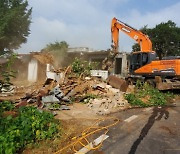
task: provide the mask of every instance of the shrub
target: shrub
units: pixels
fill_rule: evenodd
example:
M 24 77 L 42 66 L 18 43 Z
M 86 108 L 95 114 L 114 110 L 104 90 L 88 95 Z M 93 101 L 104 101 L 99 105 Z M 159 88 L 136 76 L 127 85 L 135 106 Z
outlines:
M 72 64 L 72 68 L 73 72 L 77 74 L 78 75 L 82 74 L 86 75 L 90 75 L 90 70 L 95 69 L 96 68 L 98 64 L 95 62 L 91 62 L 83 61 L 77 58 L 75 58 L 74 62 Z
M 43 111 L 41 113 L 37 108 L 33 107 L 21 107 L 16 111 L 18 116 L 14 117 L 10 115 L 6 117 L 2 116 L 3 114 L 0 117 L 0 154 L 6 153 L 8 154 L 15 153 L 29 143 L 33 143 L 40 140 L 52 138 L 54 134 L 58 132 L 58 122 L 56 121 L 51 113 Z M 12 106 L 8 105 L 9 103 L 5 102 L 1 103 L 1 108 L 2 112 L 13 109 Z
M 158 90 L 159 89 L 154 88 L 146 83 L 142 84 L 138 83 L 138 84 L 135 88 L 135 93 L 126 94 L 125 97 L 131 105 L 136 106 L 146 107 L 151 106 L 161 106 L 166 105 L 167 101 L 167 99 L 173 97 L 173 95 L 169 93 L 163 93 Z

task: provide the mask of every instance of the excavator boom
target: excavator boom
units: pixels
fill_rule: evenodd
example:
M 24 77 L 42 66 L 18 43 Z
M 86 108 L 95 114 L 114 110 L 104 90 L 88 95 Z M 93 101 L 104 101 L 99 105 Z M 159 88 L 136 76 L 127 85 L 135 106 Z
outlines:
M 143 52 L 151 52 L 152 50 L 152 43 L 148 36 L 142 33 L 141 31 L 137 30 L 134 28 L 130 26 L 125 23 L 122 22 L 115 18 L 113 18 L 112 21 L 111 25 L 111 29 L 112 41 L 114 49 L 116 53 L 118 52 L 119 42 L 119 30 L 125 33 L 130 37 L 136 41 L 140 46 L 140 50 Z

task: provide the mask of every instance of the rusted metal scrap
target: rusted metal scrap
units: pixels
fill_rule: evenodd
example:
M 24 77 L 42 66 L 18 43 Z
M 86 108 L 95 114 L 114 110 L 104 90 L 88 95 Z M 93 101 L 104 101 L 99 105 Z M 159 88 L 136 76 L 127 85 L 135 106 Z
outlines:
M 109 84 L 113 87 L 119 89 L 124 92 L 126 92 L 126 91 L 128 87 L 128 85 L 125 80 L 118 77 L 114 75 L 110 75 L 108 78 L 107 83 L 108 81 L 108 85 Z
M 98 85 L 94 85 L 93 88 L 94 90 L 98 90 L 104 93 L 107 93 L 107 91 L 105 90 L 106 89 Z

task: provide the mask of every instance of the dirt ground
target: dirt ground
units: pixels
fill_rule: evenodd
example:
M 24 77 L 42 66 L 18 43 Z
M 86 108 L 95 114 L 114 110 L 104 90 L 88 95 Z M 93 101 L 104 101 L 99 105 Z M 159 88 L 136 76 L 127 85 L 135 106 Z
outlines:
M 94 123 L 94 119 L 72 119 L 68 120 L 61 120 L 62 128 L 63 133 L 62 134 L 60 138 L 56 138 L 51 140 L 47 140 L 42 142 L 36 143 L 36 145 L 31 145 L 25 149 L 22 153 L 25 154 L 30 154 L 34 153 L 39 154 L 50 154 L 54 153 L 73 142 L 72 138 L 75 137 L 80 136 L 83 130 L 87 129 L 89 127 Z M 67 154 L 68 152 L 69 154 L 74 153 L 71 149 L 67 148 L 69 149 L 63 150 L 65 151 L 61 153 Z
M 46 153 L 51 154 L 61 149 L 66 146 L 72 142 L 73 142 L 72 138 L 80 136 L 84 130 L 92 126 L 98 119 L 103 118 L 103 116 L 95 115 L 86 105 L 78 103 L 76 103 L 71 106 L 70 105 L 70 110 L 60 111 L 56 111 L 57 115 L 54 117 L 60 120 L 62 125 L 62 133 L 60 138 L 57 138 L 52 140 L 41 142 L 40 143 L 26 148 L 23 152 L 25 154 L 31 154 L 33 153 L 42 154 Z M 74 153 L 71 149 L 67 148 L 63 153 Z

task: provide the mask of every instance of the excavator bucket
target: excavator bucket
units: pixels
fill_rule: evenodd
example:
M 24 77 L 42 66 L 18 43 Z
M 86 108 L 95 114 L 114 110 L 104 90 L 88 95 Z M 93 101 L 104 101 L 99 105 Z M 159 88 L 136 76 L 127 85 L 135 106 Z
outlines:
M 128 87 L 128 86 L 127 82 L 123 79 L 122 79 L 119 77 L 114 75 L 110 75 L 107 80 L 108 84 L 115 88 L 120 89 L 120 91 L 126 92 L 126 91 Z

